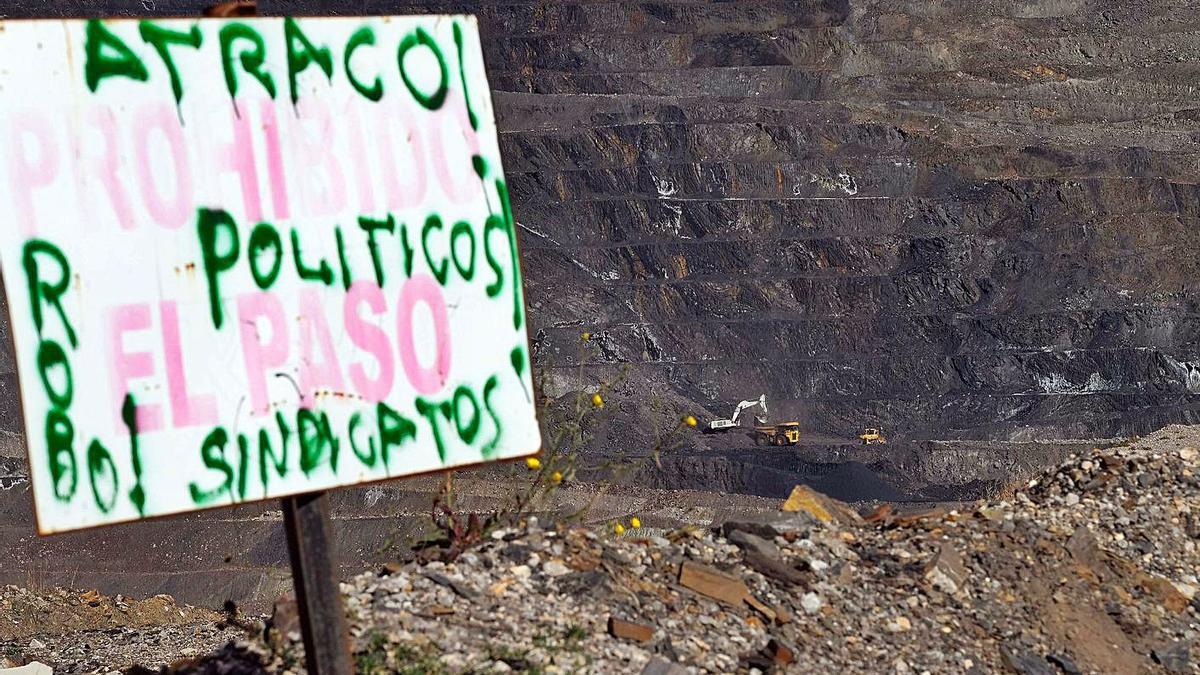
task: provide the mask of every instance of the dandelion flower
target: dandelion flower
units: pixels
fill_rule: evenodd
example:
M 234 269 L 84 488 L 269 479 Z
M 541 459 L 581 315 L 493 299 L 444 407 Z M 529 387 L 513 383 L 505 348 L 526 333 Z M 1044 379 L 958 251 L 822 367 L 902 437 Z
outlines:
M 535 457 L 531 457 L 526 459 L 526 465 L 528 469 L 533 470 L 537 470 L 541 468 L 541 463 L 539 458 Z
M 698 424 L 697 418 L 691 415 L 686 415 L 683 420 L 686 425 L 690 427 L 696 427 Z
M 598 393 L 593 395 L 591 400 L 594 407 L 599 408 L 604 408 L 604 400 L 602 396 Z
M 590 340 L 591 336 L 591 332 L 583 332 L 581 335 L 581 339 L 582 341 L 586 341 Z
M 635 529 L 641 528 L 641 521 L 637 517 L 633 517 L 630 522 L 631 526 Z
M 551 476 L 552 482 L 556 484 L 561 483 L 563 479 L 563 474 L 559 471 L 554 471 Z
M 625 532 L 625 527 L 619 522 L 614 525 L 614 531 L 618 536 Z

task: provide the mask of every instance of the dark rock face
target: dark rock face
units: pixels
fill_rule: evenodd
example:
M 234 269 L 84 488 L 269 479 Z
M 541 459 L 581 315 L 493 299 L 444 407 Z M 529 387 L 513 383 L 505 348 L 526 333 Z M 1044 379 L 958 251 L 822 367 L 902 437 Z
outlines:
M 724 417 L 733 402 L 765 391 L 782 417 L 799 419 L 818 432 L 844 435 L 877 424 L 906 437 L 1011 439 L 1105 437 L 1141 432 L 1174 421 L 1200 421 L 1200 200 L 1195 103 L 1187 91 L 1200 82 L 1200 43 L 1172 36 L 1200 28 L 1200 13 L 1172 4 L 1062 1 L 969 3 L 829 2 L 510 4 L 427 3 L 428 10 L 472 10 L 481 17 L 522 245 L 538 361 L 565 379 L 579 361 L 579 331 L 597 335 L 583 352 L 591 379 L 610 379 L 619 365 L 631 364 L 632 399 L 663 387 Z

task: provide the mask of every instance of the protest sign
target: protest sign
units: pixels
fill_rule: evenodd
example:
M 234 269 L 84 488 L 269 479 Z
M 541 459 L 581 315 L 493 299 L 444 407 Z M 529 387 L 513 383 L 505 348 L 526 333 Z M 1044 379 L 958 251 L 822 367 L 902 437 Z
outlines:
M 118 21 L 7 21 L 0 34 L 0 135 L 7 149 L 0 167 L 0 195 L 8 214 L 0 225 L 0 254 L 15 347 L 39 530 L 47 533 L 289 495 L 531 454 L 539 447 L 514 224 L 476 24 L 472 16 Z

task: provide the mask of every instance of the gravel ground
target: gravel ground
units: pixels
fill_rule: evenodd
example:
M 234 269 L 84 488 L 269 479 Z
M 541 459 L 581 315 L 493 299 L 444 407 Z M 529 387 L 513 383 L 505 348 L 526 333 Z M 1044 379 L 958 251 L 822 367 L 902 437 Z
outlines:
M 1010 492 L 1012 498 L 961 509 L 898 514 L 885 506 L 864 516 L 815 492 L 798 489 L 783 510 L 727 522 L 719 528 L 605 530 L 528 525 L 499 531 L 454 560 L 414 561 L 351 578 L 343 586 L 359 672 L 460 673 L 464 672 L 713 673 L 741 672 L 938 673 L 1198 673 L 1195 644 L 1200 636 L 1200 550 L 1200 428 L 1170 427 L 1128 446 L 1083 453 Z M 166 670 L 179 673 L 299 673 L 304 663 L 292 605 L 282 599 L 266 622 L 244 621 L 245 633 L 215 653 L 202 654 Z M 89 663 L 124 664 L 146 635 L 125 631 L 130 648 L 105 654 L 93 647 Z M 195 639 L 207 649 L 222 635 L 207 633 Z M 78 634 L 38 639 L 78 642 Z
M 244 636 L 252 625 L 237 626 L 226 621 L 222 613 L 178 604 L 170 595 L 159 595 L 141 600 L 121 596 L 109 597 L 94 591 L 69 591 L 62 589 L 30 589 L 10 585 L 0 588 L 0 668 L 35 661 L 53 665 L 56 673 L 107 673 L 139 665 L 158 668 L 184 657 L 208 654 L 231 640 Z

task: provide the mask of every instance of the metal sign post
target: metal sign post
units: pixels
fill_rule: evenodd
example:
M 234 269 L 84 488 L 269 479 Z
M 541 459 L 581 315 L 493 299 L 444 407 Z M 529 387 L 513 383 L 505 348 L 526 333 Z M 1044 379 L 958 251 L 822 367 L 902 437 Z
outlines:
M 298 611 L 305 650 L 307 671 L 311 675 L 339 675 L 353 672 L 347 628 L 334 563 L 334 552 L 330 528 L 327 491 L 283 497 L 281 501 Z

